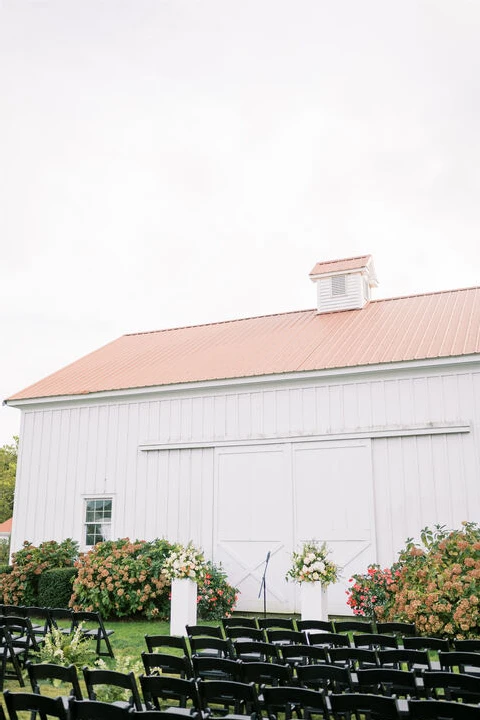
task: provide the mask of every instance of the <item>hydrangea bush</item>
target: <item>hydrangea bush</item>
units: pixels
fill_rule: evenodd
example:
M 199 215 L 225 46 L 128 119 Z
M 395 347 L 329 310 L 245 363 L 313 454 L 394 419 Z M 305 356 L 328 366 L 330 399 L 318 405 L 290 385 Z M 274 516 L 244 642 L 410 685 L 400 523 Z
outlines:
M 171 543 L 163 539 L 152 541 L 132 541 L 125 539 L 100 543 L 87 553 L 81 555 L 76 564 L 78 573 L 73 585 L 73 594 L 69 604 L 74 610 L 100 611 L 105 618 L 145 616 L 149 618 L 168 619 L 170 612 L 170 591 L 172 578 L 188 578 L 198 581 L 198 615 L 204 619 L 218 619 L 231 612 L 236 601 L 237 590 L 228 584 L 224 571 L 213 564 L 206 562 L 202 551 L 190 544 L 186 546 Z
M 410 537 L 388 575 L 383 571 L 384 580 L 378 583 L 383 592 L 375 594 L 373 577 L 367 589 L 371 590 L 370 601 L 376 619 L 383 621 L 400 621 L 414 623 L 419 634 L 461 639 L 478 637 L 480 633 L 480 527 L 476 523 L 464 522 L 460 530 L 448 530 L 438 524 L 432 529 L 424 528 L 421 533 L 421 542 L 416 543 Z M 354 585 L 350 592 L 350 598 L 361 591 Z M 355 585 L 359 578 L 354 577 Z
M 339 569 L 337 565 L 328 559 L 330 552 L 325 542 L 321 543 L 315 540 L 304 543 L 300 551 L 292 553 L 292 564 L 286 575 L 287 581 L 292 580 L 299 583 L 306 582 L 319 582 L 326 586 L 336 582 L 339 576 Z
M 90 551 L 81 555 L 76 564 L 78 573 L 73 585 L 73 594 L 69 605 L 75 610 L 100 611 L 104 617 L 134 617 L 142 614 L 148 618 L 163 618 L 168 616 L 169 606 L 168 592 L 170 583 L 162 570 L 166 559 L 176 546 L 165 540 L 156 540 L 151 542 L 124 539 L 99 543 Z

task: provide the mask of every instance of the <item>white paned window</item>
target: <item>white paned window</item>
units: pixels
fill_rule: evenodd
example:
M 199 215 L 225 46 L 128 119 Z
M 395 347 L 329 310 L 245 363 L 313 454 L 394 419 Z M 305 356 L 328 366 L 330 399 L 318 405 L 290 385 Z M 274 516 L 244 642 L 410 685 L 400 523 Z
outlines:
M 331 281 L 331 288 L 332 296 L 346 295 L 346 275 L 335 275 L 337 276 L 332 276 Z
M 88 547 L 94 546 L 96 543 L 111 540 L 112 516 L 112 497 L 103 497 L 105 498 L 85 499 L 84 543 Z

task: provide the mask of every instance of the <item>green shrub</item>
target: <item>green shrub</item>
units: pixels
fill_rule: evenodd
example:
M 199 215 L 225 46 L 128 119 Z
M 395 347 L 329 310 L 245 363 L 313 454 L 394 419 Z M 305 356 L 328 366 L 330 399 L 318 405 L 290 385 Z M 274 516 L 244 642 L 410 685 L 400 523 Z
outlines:
M 198 584 L 198 599 L 197 612 L 200 619 L 205 620 L 216 620 L 230 616 L 238 598 L 238 589 L 233 587 L 228 583 L 226 574 L 222 567 L 214 565 L 212 562 L 207 562 L 207 572 L 203 581 Z
M 94 639 L 86 639 L 82 634 L 81 627 L 77 627 L 72 635 L 68 635 L 55 628 L 45 635 L 44 642 L 37 655 L 39 662 L 50 663 L 63 666 L 74 665 L 79 669 L 86 665 L 92 666 L 95 662 L 96 658 Z
M 10 545 L 10 541 L 6 539 L 0 539 L 0 566 L 8 565 L 9 559 Z
M 73 566 L 75 560 L 78 555 L 78 544 L 69 538 L 62 542 L 50 541 L 42 543 L 37 547 L 26 540 L 22 549 L 12 555 L 12 572 L 1 576 L 0 594 L 3 598 L 3 602 L 9 604 L 38 605 L 38 585 L 41 574 L 47 569 Z
M 73 592 L 72 583 L 77 574 L 77 568 L 65 567 L 67 568 L 56 568 L 49 570 L 45 570 L 40 577 L 38 585 L 38 605 L 42 607 L 63 608 L 67 608 Z
M 0 565 L 0 575 L 4 574 L 8 574 L 12 572 L 13 570 L 13 566 L 9 565 Z
M 127 538 L 121 540 L 99 543 L 90 551 L 81 555 L 76 564 L 78 574 L 73 584 L 73 594 L 69 605 L 76 610 L 99 611 L 106 618 L 144 616 L 148 618 L 167 618 L 169 611 L 169 582 L 162 571 L 165 559 L 176 546 L 161 538 L 151 542 L 141 541 L 132 542 Z

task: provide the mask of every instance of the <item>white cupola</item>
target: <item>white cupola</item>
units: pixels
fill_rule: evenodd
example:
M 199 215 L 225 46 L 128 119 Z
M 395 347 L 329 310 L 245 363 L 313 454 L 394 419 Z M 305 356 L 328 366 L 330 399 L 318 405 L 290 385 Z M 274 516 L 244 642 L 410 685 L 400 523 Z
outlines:
M 361 309 L 371 299 L 371 289 L 378 284 L 371 255 L 365 255 L 344 259 L 317 263 L 310 273 L 310 278 L 317 286 L 317 312 L 322 313 L 356 309 Z

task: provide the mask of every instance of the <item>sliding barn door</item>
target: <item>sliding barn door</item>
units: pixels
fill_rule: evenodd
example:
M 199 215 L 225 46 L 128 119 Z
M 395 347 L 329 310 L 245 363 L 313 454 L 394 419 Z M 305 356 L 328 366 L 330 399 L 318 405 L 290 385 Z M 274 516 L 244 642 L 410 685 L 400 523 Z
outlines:
M 345 591 L 349 579 L 354 572 L 364 572 L 369 563 L 376 561 L 373 488 L 370 440 L 306 443 L 293 444 L 293 477 L 295 502 L 294 525 L 294 543 L 298 545 L 313 538 L 326 542 L 332 550 L 331 558 L 343 567 L 341 582 L 329 589 L 329 613 L 346 614 Z M 299 610 L 299 592 L 296 596 L 296 610 Z
M 285 444 L 266 445 L 216 449 L 216 480 L 214 554 L 215 561 L 221 561 L 228 573 L 230 581 L 241 590 L 237 609 L 258 612 L 263 610 L 263 595 L 260 591 L 267 553 L 271 553 L 266 576 L 267 598 L 267 608 L 269 612 L 288 612 L 292 604 L 293 588 L 285 583 L 284 577 L 287 569 L 292 542 L 292 487 L 289 462 L 290 448 Z

